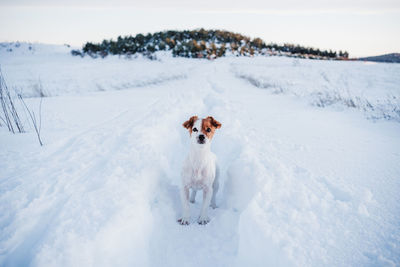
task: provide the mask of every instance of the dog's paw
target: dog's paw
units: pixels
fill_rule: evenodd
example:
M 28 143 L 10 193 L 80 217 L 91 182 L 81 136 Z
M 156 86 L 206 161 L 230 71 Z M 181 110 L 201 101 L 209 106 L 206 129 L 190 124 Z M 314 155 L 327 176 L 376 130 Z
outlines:
M 204 225 L 210 222 L 210 219 L 207 217 L 201 217 L 198 219 L 198 223 L 201 225 Z
M 190 199 L 190 203 L 195 203 L 195 200 L 194 199 Z
M 216 209 L 218 207 L 215 203 L 211 203 L 210 206 L 211 207 L 214 209 Z
M 182 219 L 178 219 L 177 222 L 182 225 L 189 225 L 189 219 L 185 218 L 180 218 Z

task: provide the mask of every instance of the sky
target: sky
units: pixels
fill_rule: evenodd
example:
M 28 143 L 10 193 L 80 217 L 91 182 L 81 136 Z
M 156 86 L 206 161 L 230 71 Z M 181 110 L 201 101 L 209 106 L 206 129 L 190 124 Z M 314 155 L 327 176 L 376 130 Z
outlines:
M 167 30 L 177 30 L 202 28 L 209 29 L 221 29 L 237 32 L 252 37 L 260 37 L 267 43 L 273 42 L 278 44 L 291 43 L 323 49 L 342 50 L 348 51 L 351 57 L 358 57 L 400 52 L 400 0 L 300 0 L 243 0 L 239 1 L 231 0 L 200 0 L 196 1 L 184 0 L 150 0 L 144 1 L 112 0 L 0 0 L 0 42 L 21 41 L 57 44 L 67 44 L 80 47 L 86 42 L 99 42 L 105 39 L 115 39 L 120 35 L 130 35 Z

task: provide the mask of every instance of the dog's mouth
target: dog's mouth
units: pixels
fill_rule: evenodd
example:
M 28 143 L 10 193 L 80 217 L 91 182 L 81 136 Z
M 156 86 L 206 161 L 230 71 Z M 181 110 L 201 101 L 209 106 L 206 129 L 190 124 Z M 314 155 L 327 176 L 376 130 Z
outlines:
M 205 140 L 198 140 L 197 143 L 200 144 L 205 144 Z

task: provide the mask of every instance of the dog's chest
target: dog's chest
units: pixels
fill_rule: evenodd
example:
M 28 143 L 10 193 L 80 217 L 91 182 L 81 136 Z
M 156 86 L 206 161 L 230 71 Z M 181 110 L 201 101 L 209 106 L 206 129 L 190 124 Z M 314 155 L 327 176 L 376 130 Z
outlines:
M 190 186 L 196 188 L 200 189 L 207 185 L 211 184 L 215 178 L 215 160 L 211 155 L 208 157 L 189 157 L 186 163 L 184 170 L 185 183 Z
M 192 172 L 191 176 L 190 183 L 191 186 L 199 189 L 203 187 L 205 185 L 209 183 L 210 178 L 209 171 L 205 168 L 201 168 L 199 169 L 193 169 Z

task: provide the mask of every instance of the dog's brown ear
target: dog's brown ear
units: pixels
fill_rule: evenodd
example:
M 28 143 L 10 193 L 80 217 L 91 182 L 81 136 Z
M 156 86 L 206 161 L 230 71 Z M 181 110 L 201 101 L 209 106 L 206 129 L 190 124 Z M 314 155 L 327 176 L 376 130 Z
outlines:
M 197 116 L 192 116 L 190 119 L 183 123 L 183 127 L 187 129 L 191 129 L 193 126 L 195 122 L 198 118 Z
M 212 125 L 217 129 L 221 128 L 222 124 L 216 120 L 211 116 L 207 117 L 207 119 L 210 119 Z

